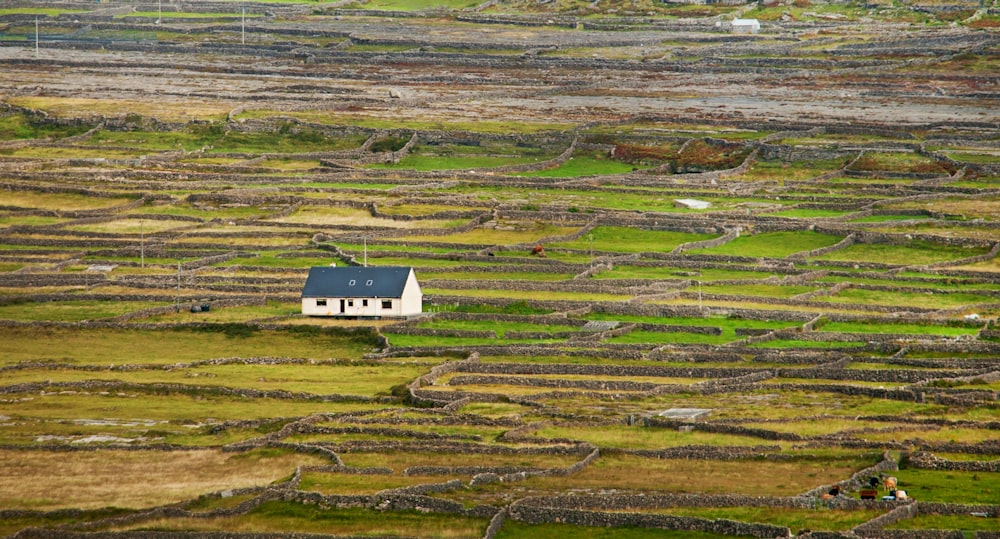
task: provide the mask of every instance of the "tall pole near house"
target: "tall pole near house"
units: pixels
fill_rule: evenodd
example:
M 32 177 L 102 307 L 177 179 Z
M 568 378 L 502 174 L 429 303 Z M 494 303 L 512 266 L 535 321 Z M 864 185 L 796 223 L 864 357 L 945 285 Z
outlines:
M 367 268 L 367 238 L 363 238 L 363 266 Z
M 241 9 L 241 43 L 245 46 L 245 5 Z
M 140 246 L 141 262 L 141 268 L 144 269 L 144 220 L 140 220 L 140 226 L 141 242 Z
M 179 304 L 180 293 L 181 279 L 181 274 L 182 268 L 181 263 L 182 262 L 178 261 L 177 287 L 176 304 L 176 308 L 179 312 L 180 309 Z
M 39 55 L 39 23 L 37 15 L 35 21 L 35 55 L 37 59 Z

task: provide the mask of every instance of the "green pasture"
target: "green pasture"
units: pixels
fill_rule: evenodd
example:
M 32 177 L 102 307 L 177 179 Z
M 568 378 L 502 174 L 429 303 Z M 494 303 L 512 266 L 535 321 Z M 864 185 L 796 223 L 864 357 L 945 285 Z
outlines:
M 825 322 L 817 325 L 815 329 L 821 331 L 855 333 L 911 334 L 920 335 L 939 335 L 953 337 L 964 335 L 974 335 L 981 329 L 977 327 L 961 327 L 926 324 L 928 325 L 882 323 L 871 321 L 863 322 Z
M 832 304 L 856 304 L 897 306 L 902 310 L 906 307 L 914 307 L 930 309 L 939 309 L 958 308 L 964 306 L 993 301 L 991 297 L 965 293 L 936 293 L 931 290 L 920 292 L 867 290 L 855 288 L 847 288 L 832 296 L 825 296 L 814 298 L 815 301 L 820 301 Z
M 427 288 L 423 290 L 425 295 L 454 296 L 472 298 L 499 298 L 528 301 L 533 300 L 540 300 L 594 302 L 609 301 L 613 302 L 629 300 L 631 296 L 621 294 L 603 293 L 586 293 L 555 291 L 529 291 L 482 289 L 457 289 Z
M 913 240 L 904 245 L 859 243 L 816 257 L 814 260 L 872 262 L 900 265 L 921 265 L 956 260 L 985 254 L 988 249 L 982 248 L 970 248 L 934 243 L 918 240 Z
M 575 274 L 565 273 L 530 272 L 470 272 L 452 271 L 454 272 L 442 271 L 438 272 L 432 271 L 421 272 L 420 278 L 426 280 L 440 279 L 451 280 L 481 280 L 485 279 L 509 281 L 563 281 L 572 279 Z
M 827 247 L 841 241 L 840 237 L 808 231 L 798 231 L 794 232 L 777 232 L 743 235 L 725 244 L 712 248 L 685 251 L 690 254 L 707 254 L 758 257 L 783 258 L 792 254 Z
M 674 325 L 685 326 L 700 326 L 717 327 L 722 329 L 724 335 L 728 334 L 734 336 L 736 328 L 755 329 L 767 329 L 771 330 L 799 326 L 803 323 L 791 321 L 785 322 L 781 321 L 759 320 L 746 319 L 735 317 L 712 316 L 708 317 L 667 317 L 613 314 L 615 313 L 591 312 L 583 317 L 589 320 L 611 320 L 625 322 L 633 322 L 655 324 L 670 326 Z
M 669 252 L 679 245 L 685 243 L 712 239 L 711 235 L 682 232 L 650 230 L 613 226 L 601 226 L 593 229 L 574 240 L 549 243 L 547 247 L 582 250 L 595 250 L 599 252 L 626 252 L 630 253 L 645 252 Z
M 689 280 L 707 282 L 723 280 L 756 280 L 765 279 L 775 274 L 762 271 L 746 271 L 735 269 L 705 268 L 689 268 L 665 266 L 632 266 L 624 264 L 614 266 L 611 270 L 601 271 L 591 278 L 598 279 L 638 279 L 677 280 L 682 281 Z
M 683 332 L 666 332 L 635 330 L 622 335 L 606 338 L 605 342 L 616 344 L 647 344 L 651 345 L 672 344 L 699 344 L 722 345 L 740 339 L 732 335 L 723 334 L 717 335 Z
M 82 134 L 94 126 L 85 123 L 64 126 L 58 124 L 44 123 L 35 121 L 25 114 L 11 114 L 0 117 L 0 140 L 48 139 L 53 140 Z
M 473 320 L 457 320 L 433 318 L 428 320 L 420 322 L 417 327 L 427 329 L 461 330 L 468 331 L 495 331 L 499 338 L 503 338 L 507 332 L 556 332 L 579 331 L 578 326 L 549 323 L 492 321 L 488 320 L 479 321 Z
M 927 470 L 904 468 L 892 474 L 898 478 L 898 488 L 905 490 L 908 496 L 919 501 L 964 504 L 995 504 L 1000 494 L 1000 472 L 968 472 L 944 470 Z
M 440 236 L 424 236 L 418 235 L 408 236 L 409 241 L 414 242 L 446 243 L 480 245 L 511 245 L 535 242 L 547 237 L 568 235 L 576 231 L 576 228 L 541 222 L 535 222 L 531 226 L 516 230 L 502 230 L 482 228 L 478 228 L 463 232 Z
M 932 513 L 921 513 L 909 519 L 902 519 L 885 527 L 890 530 L 960 530 L 966 538 L 974 538 L 977 531 L 995 532 L 1000 531 L 1000 519 L 993 517 L 986 517 L 969 515 L 943 515 Z
M 588 426 L 556 425 L 546 425 L 532 432 L 531 436 L 546 439 L 567 439 L 586 442 L 600 448 L 635 449 L 657 449 L 695 445 L 735 447 L 764 445 L 769 442 L 754 437 L 702 432 L 696 430 L 689 432 L 682 432 L 676 429 L 645 428 L 621 425 L 602 426 L 599 430 Z
M 751 284 L 742 285 L 738 284 L 711 284 L 698 287 L 690 287 L 686 290 L 691 293 L 698 292 L 704 294 L 733 295 L 761 297 L 790 298 L 797 295 L 813 292 L 821 288 L 815 286 Z
M 367 168 L 378 169 L 409 169 L 421 171 L 460 169 L 486 169 L 512 165 L 525 164 L 537 162 L 540 158 L 520 157 L 498 157 L 484 156 L 450 157 L 428 156 L 416 154 L 410 154 L 396 163 L 367 165 Z
M 81 382 L 95 379 L 126 384 L 145 385 L 179 385 L 197 388 L 241 388 L 265 391 L 285 391 L 310 395 L 339 394 L 364 397 L 388 396 L 393 386 L 407 383 L 425 373 L 427 369 L 423 366 L 395 363 L 360 365 L 307 365 L 291 363 L 272 365 L 233 364 L 192 367 L 173 366 L 167 369 L 89 371 L 61 369 L 47 369 L 43 371 L 22 370 L 5 374 L 5 383 L 12 384 L 38 382 L 53 384 Z
M 295 358 L 326 359 L 357 359 L 374 347 L 373 334 L 363 330 L 353 334 L 314 328 L 289 328 L 282 330 L 256 330 L 242 324 L 218 324 L 191 328 L 135 329 L 40 327 L 12 327 L 4 329 L 4 339 L 0 340 L 0 355 L 4 365 L 27 362 L 65 363 L 87 365 L 160 364 L 197 361 L 228 357 L 258 357 L 264 355 Z M 45 347 L 36 346 L 38 342 L 47 342 Z
M 137 311 L 158 307 L 168 307 L 173 302 L 133 301 L 113 302 L 94 300 L 69 300 L 65 301 L 35 302 L 14 303 L 0 306 L 0 319 L 20 321 L 54 321 L 77 322 L 87 320 L 96 320 L 114 317 Z
M 765 213 L 761 215 L 780 217 L 785 217 L 799 219 L 806 219 L 827 218 L 840 217 L 851 212 L 843 210 L 835 210 L 799 208 L 794 208 L 787 210 Z
M 562 178 L 570 177 L 623 174 L 647 167 L 639 167 L 592 153 L 583 155 L 578 153 L 556 167 L 538 171 L 517 173 L 518 176 L 533 177 Z

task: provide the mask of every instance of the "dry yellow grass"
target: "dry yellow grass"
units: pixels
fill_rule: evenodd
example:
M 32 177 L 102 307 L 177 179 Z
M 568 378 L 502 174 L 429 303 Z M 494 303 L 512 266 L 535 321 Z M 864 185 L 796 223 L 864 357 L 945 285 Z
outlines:
M 159 452 L 153 451 L 105 450 L 58 453 L 43 451 L 0 451 L 0 507 L 42 510 L 73 508 L 89 509 L 107 507 L 142 508 L 188 500 L 205 493 L 228 489 L 265 485 L 291 475 L 297 465 L 329 464 L 316 456 L 289 454 L 267 457 L 260 453 L 236 454 L 213 450 Z
M 3 190 L 2 195 L 4 206 L 14 206 L 22 208 L 64 211 L 104 209 L 127 204 L 133 201 L 126 198 L 113 198 L 91 197 L 73 194 L 51 193 L 39 193 L 23 191 L 13 191 Z
M 160 96 L 156 99 L 142 100 L 103 99 L 34 96 L 9 97 L 8 102 L 17 106 L 43 110 L 51 115 L 66 117 L 86 117 L 80 111 L 86 111 L 93 115 L 101 115 L 116 116 L 128 114 L 136 114 L 153 117 L 163 121 L 221 120 L 235 107 L 235 103 L 201 100 L 187 97 L 173 101 Z
M 294 213 L 286 217 L 275 219 L 276 222 L 332 226 L 336 225 L 373 226 L 399 228 L 444 228 L 448 221 L 426 220 L 418 220 L 410 221 L 389 219 L 372 216 L 368 210 L 356 208 L 326 207 L 305 206 Z

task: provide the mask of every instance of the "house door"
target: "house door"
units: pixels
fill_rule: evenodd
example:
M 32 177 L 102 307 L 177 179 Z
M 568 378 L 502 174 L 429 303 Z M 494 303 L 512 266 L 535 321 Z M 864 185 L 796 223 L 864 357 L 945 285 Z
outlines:
M 346 300 L 342 299 L 340 301 L 340 313 L 344 313 L 345 311 L 345 301 Z

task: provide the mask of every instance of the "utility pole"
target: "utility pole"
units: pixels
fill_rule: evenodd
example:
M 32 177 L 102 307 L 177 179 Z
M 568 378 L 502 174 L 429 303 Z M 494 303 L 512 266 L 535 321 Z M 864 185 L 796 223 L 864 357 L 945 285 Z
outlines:
M 177 287 L 176 304 L 176 308 L 179 313 L 180 310 L 179 304 L 180 294 L 181 278 L 182 266 L 180 261 L 178 261 Z
M 363 238 L 363 266 L 367 268 L 367 238 Z
M 699 311 L 702 315 L 704 313 L 703 309 L 702 298 L 702 289 L 701 282 L 699 279 L 698 284 L 698 291 Z
M 140 226 L 141 242 L 140 246 L 141 262 L 141 268 L 144 269 L 144 220 L 140 220 Z
M 158 0 L 158 17 L 156 21 L 157 25 L 161 24 L 162 18 L 162 8 L 161 6 L 162 0 Z
M 35 54 L 36 60 L 39 56 L 39 23 L 37 15 L 35 21 Z
M 245 5 L 241 9 L 241 43 L 245 46 Z
M 593 234 L 591 233 L 589 234 L 588 234 L 590 257 L 590 261 L 591 267 L 593 267 L 595 263 L 593 251 Z

